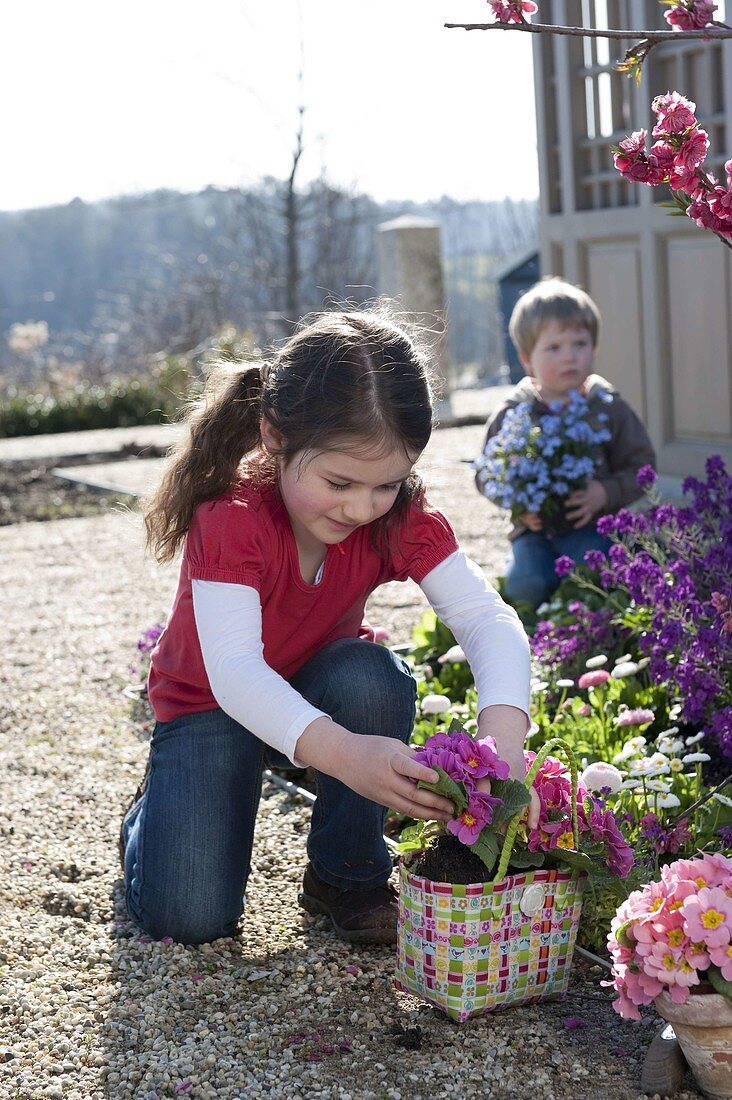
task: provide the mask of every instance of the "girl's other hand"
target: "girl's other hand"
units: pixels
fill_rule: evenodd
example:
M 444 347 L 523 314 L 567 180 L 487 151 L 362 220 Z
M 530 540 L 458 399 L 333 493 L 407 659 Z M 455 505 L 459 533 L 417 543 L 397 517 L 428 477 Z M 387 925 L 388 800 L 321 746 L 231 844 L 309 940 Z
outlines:
M 526 512 L 519 517 L 519 521 L 530 530 L 536 532 L 543 530 L 543 521 L 537 512 Z

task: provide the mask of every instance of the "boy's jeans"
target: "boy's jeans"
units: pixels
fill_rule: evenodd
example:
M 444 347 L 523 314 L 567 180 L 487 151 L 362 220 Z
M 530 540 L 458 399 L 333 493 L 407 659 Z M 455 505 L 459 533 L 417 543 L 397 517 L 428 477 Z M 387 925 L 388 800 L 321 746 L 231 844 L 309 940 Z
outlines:
M 151 743 L 151 768 L 144 794 L 128 812 L 124 820 L 126 898 L 129 915 L 154 938 L 170 936 L 179 943 L 194 944 L 233 934 L 242 911 L 264 766 L 290 763 L 222 711 L 215 709 L 156 724 Z M 414 725 L 417 687 L 407 664 L 385 647 L 353 638 L 332 642 L 313 658 L 289 681 L 307 700 L 354 733 L 390 736 L 407 743 Z M 318 876 L 329 884 L 343 889 L 375 886 L 387 880 L 392 864 L 382 836 L 386 809 L 362 797 L 332 777 L 318 773 L 307 854 Z
M 542 532 L 525 531 L 512 542 L 506 562 L 505 594 L 513 603 L 526 602 L 536 608 L 549 599 L 560 583 L 555 571 L 555 563 L 558 557 L 565 555 L 582 564 L 587 550 L 596 549 L 607 552 L 611 544 L 609 540 L 597 532 L 595 524 L 591 523 L 577 530 L 551 537 Z

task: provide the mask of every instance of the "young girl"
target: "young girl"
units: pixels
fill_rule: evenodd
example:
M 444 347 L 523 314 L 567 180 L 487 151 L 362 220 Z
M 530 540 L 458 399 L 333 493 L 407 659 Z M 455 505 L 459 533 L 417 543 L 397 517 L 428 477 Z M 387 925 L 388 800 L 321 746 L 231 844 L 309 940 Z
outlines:
M 180 578 L 169 622 L 152 655 L 148 694 L 156 716 L 147 782 L 123 823 L 127 906 L 131 915 L 149 934 L 192 945 L 233 934 L 242 909 L 264 767 L 286 756 L 295 766 L 314 768 L 317 787 L 300 905 L 311 914 L 327 914 L 338 936 L 353 942 L 394 942 L 397 906 L 389 880 L 391 862 L 382 834 L 386 806 L 419 819 L 448 819 L 454 807 L 414 781 L 437 781 L 437 773 L 415 761 L 408 744 L 415 716 L 416 685 L 406 663 L 374 641 L 363 611 L 369 595 L 383 582 L 413 578 L 464 648 L 479 688 L 479 736 L 493 735 L 514 776 L 524 778 L 523 743 L 528 726 L 529 654 L 521 623 L 458 546 L 450 523 L 427 504 L 414 466 L 432 434 L 432 404 L 425 359 L 405 332 L 376 312 L 332 312 L 299 329 L 271 363 L 231 366 L 213 380 L 146 511 L 148 542 L 162 562 L 183 548 Z

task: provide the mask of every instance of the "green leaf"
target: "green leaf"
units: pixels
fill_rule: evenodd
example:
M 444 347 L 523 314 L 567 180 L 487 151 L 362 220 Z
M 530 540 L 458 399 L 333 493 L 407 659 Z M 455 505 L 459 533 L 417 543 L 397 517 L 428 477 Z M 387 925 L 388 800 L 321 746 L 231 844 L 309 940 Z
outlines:
M 487 868 L 488 873 L 492 872 L 498 860 L 500 852 L 498 841 L 495 835 L 489 831 L 489 828 L 485 828 L 474 843 L 468 846 L 473 853 L 480 858 Z
M 548 861 L 566 866 L 571 870 L 577 870 L 589 873 L 593 865 L 591 858 L 585 853 L 575 850 L 559 849 L 555 849 L 546 853 Z
M 520 849 L 512 852 L 510 859 L 510 867 L 516 869 L 523 869 L 529 867 L 541 867 L 545 861 L 545 854 L 541 851 L 532 852 L 528 849 Z
M 426 789 L 445 797 L 453 803 L 458 815 L 467 806 L 468 801 L 463 784 L 455 782 L 443 769 L 435 765 L 430 765 L 440 776 L 438 783 L 430 783 L 423 781 L 418 781 L 418 788 Z
M 732 1001 L 732 981 L 725 979 L 720 970 L 716 965 L 711 965 L 706 972 L 706 976 L 716 992 Z
M 628 937 L 627 933 L 633 923 L 633 919 L 629 919 L 619 926 L 614 936 L 621 947 L 632 948 L 635 942 Z
M 491 796 L 502 799 L 503 805 L 494 808 L 492 824 L 496 825 L 508 820 L 524 809 L 531 801 L 530 794 L 524 783 L 513 779 L 502 780 L 495 779 L 491 781 Z

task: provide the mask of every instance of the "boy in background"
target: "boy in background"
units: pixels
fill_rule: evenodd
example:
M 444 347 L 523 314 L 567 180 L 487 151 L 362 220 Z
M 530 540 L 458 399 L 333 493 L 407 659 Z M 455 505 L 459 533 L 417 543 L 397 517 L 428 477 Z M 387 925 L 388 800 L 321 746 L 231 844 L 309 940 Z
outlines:
M 528 603 L 535 609 L 552 595 L 559 583 L 554 564 L 560 556 L 568 556 L 581 564 L 588 549 L 608 550 L 610 542 L 597 532 L 596 521 L 601 514 L 614 513 L 642 495 L 635 476 L 643 465 L 655 466 L 655 453 L 642 421 L 609 381 L 593 372 L 600 325 L 598 306 L 586 292 L 560 278 L 551 277 L 537 283 L 519 299 L 510 318 L 509 331 L 526 375 L 488 421 L 484 447 L 500 428 L 507 410 L 523 402 L 529 405 L 531 418 L 537 422 L 555 403 L 567 404 L 571 391 L 578 391 L 587 402 L 591 419 L 604 412 L 610 439 L 600 446 L 594 477 L 563 500 L 568 530 L 560 534 L 548 533 L 538 512 L 526 512 L 514 521 L 509 536 L 511 545 L 506 565 L 504 594 L 513 604 Z M 475 481 L 482 493 L 486 475 L 479 469 Z

